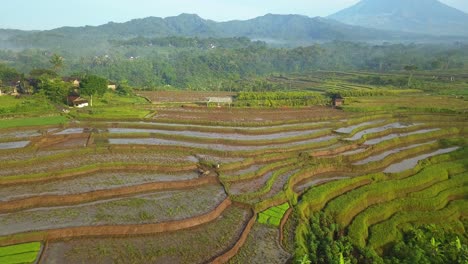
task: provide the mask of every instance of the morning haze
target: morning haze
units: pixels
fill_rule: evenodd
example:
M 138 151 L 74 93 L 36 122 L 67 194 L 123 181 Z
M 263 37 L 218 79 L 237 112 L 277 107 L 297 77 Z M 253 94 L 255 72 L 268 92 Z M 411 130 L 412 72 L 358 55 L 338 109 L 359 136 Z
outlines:
M 240 19 L 245 20 L 271 13 L 276 14 L 299 14 L 312 17 L 319 16 L 325 17 L 352 5 L 358 2 L 357 0 L 331 0 L 327 1 L 311 0 L 293 0 L 251 1 L 243 0 L 239 1 L 223 0 L 219 1 L 211 0 L 180 0 L 166 1 L 136 0 L 132 1 L 124 0 L 70 0 L 66 1 L 48 0 L 37 1 L 33 0 L 18 0 L 14 1 L 3 1 L 2 6 L 3 13 L 0 17 L 0 28 L 31 30 L 38 30 L 51 29 L 66 26 L 100 25 L 111 21 L 118 22 L 124 22 L 132 19 L 152 16 L 163 17 L 174 16 L 184 13 L 197 14 L 204 18 L 219 21 L 223 21 Z M 442 2 L 464 11 L 468 13 L 468 2 L 464 0 L 443 0 Z

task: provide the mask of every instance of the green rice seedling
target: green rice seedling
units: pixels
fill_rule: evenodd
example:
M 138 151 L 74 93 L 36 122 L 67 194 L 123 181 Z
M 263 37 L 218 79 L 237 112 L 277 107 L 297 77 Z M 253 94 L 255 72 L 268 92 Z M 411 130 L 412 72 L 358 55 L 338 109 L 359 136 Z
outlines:
M 279 226 L 284 215 L 289 208 L 289 203 L 285 203 L 283 204 L 278 206 L 272 207 L 264 211 L 259 213 L 258 216 L 257 220 L 259 223 L 272 225 L 277 227 Z
M 468 211 L 468 200 L 458 200 L 450 203 L 448 206 L 441 210 L 435 211 L 420 211 L 400 212 L 396 214 L 389 219 L 370 228 L 369 246 L 375 249 L 379 249 L 391 242 L 401 239 L 401 234 L 397 226 L 403 225 L 405 223 L 429 224 L 438 223 L 446 223 L 459 220 L 460 216 Z

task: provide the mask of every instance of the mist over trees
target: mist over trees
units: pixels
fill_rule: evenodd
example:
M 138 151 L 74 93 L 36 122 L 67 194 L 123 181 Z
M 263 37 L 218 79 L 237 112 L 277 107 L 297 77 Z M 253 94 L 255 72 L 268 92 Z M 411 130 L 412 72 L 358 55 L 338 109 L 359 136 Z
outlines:
M 415 67 L 419 70 L 463 70 L 468 64 L 468 45 L 457 43 L 451 45 L 421 44 L 383 44 L 379 45 L 338 41 L 295 48 L 282 48 L 272 47 L 261 41 L 251 41 L 245 38 L 209 39 L 176 37 L 160 38 L 139 38 L 113 42 L 110 48 L 96 52 L 89 50 L 78 55 L 65 51 L 48 51 L 36 49 L 30 49 L 19 52 L 0 50 L 0 60 L 9 66 L 0 66 L 3 83 L 15 76 L 15 72 L 24 73 L 36 72 L 40 69 L 49 69 L 63 76 L 78 75 L 85 73 L 96 75 L 118 82 L 125 79 L 129 85 L 143 89 L 152 89 L 163 86 L 208 90 L 218 89 L 245 79 L 274 74 L 303 73 L 319 70 L 348 71 L 360 70 L 382 72 L 399 71 L 411 73 L 407 66 Z

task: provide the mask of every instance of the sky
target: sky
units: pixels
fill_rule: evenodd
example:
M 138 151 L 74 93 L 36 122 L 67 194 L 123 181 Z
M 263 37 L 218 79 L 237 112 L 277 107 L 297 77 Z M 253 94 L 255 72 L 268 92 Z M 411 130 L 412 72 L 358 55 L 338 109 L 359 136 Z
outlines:
M 68 0 L 1 0 L 0 28 L 31 30 L 40 30 L 51 29 L 64 26 L 72 26 L 99 25 L 111 22 L 124 22 L 137 18 L 142 18 L 150 16 L 163 17 L 174 16 L 184 13 L 197 14 L 204 18 L 219 21 L 236 20 L 234 19 L 245 20 L 270 13 L 277 14 L 299 14 L 312 17 L 319 16 L 327 16 L 360 1 L 358 0 L 191 0 Z M 444 3 L 468 13 L 468 0 L 439 0 Z

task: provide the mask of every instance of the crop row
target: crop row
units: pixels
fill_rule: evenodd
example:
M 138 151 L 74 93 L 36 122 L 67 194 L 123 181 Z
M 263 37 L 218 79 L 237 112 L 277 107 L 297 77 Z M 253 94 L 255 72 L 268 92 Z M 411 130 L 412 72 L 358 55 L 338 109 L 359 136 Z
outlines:
M 292 166 L 290 166 L 278 169 L 272 175 L 261 188 L 253 192 L 242 194 L 232 197 L 233 200 L 241 202 L 247 202 L 252 199 L 258 197 L 259 197 L 269 192 L 271 189 L 276 180 L 281 176 L 289 172 L 293 171 L 296 167 L 300 166 L 300 164 L 295 164 Z
M 397 213 L 387 220 L 371 227 L 370 229 L 368 242 L 371 247 L 375 249 L 379 249 L 391 242 L 401 239 L 401 234 L 399 231 L 398 227 L 406 223 L 429 224 L 442 223 L 447 224 L 450 222 L 454 222 L 459 221 L 460 217 L 466 217 L 468 210 L 468 200 L 464 199 L 465 200 L 456 200 L 451 202 L 443 209 L 435 211 L 405 211 Z M 459 230 L 460 233 L 464 233 L 466 230 Z
M 234 127 L 230 126 L 221 126 L 199 125 L 168 123 L 140 123 L 136 122 L 134 123 L 114 123 L 108 124 L 92 123 L 88 125 L 105 129 L 110 126 L 113 128 L 126 128 L 149 129 L 155 129 L 171 131 L 190 131 L 197 132 L 220 133 L 226 133 L 224 134 L 233 133 L 247 135 L 265 135 L 284 132 L 295 131 L 299 131 L 323 128 L 331 124 L 327 122 L 316 122 L 290 123 L 272 124 L 268 126 L 251 126 L 255 124 L 250 124 L 250 126 L 238 126 Z
M 276 227 L 279 227 L 281 221 L 286 212 L 290 207 L 288 203 L 284 203 L 284 204 L 277 206 L 272 207 L 258 214 L 258 222 L 264 224 L 268 224 L 272 225 Z
M 457 136 L 459 131 L 458 129 L 441 129 L 443 130 L 432 131 L 427 133 L 417 134 L 401 137 L 397 137 L 392 139 L 386 140 L 376 144 L 369 147 L 368 150 L 360 153 L 356 153 L 352 155 L 345 156 L 346 161 L 352 162 L 364 159 L 368 157 L 373 154 L 380 153 L 384 151 L 387 151 L 393 148 L 404 146 L 408 146 L 410 144 L 425 142 L 438 139 L 445 138 L 452 136 Z
M 250 172 L 235 176 L 229 176 L 221 174 L 220 177 L 221 180 L 227 183 L 232 182 L 238 181 L 251 180 L 262 176 L 272 171 L 280 169 L 280 168 L 294 164 L 296 164 L 297 160 L 297 158 L 291 158 L 293 159 L 289 159 L 283 160 L 266 165 L 253 172 Z
M 231 146 L 265 146 L 277 144 L 282 144 L 303 141 L 316 138 L 327 135 L 331 133 L 331 129 L 321 129 L 307 134 L 285 137 L 278 136 L 278 138 L 270 139 L 259 139 L 255 140 L 249 139 L 229 139 L 225 138 L 220 135 L 209 137 L 190 136 L 186 135 L 150 132 L 134 133 L 112 133 L 114 134 L 107 133 L 99 134 L 99 138 L 109 139 L 110 138 L 136 138 L 140 139 L 147 138 L 154 138 L 172 140 L 183 142 L 194 142 L 202 144 L 221 144 Z
M 450 179 L 449 168 L 451 173 L 460 173 L 466 170 L 465 166 L 468 164 L 468 158 L 462 162 L 449 163 L 433 165 L 425 168 L 419 173 L 413 176 L 402 179 L 388 180 L 377 182 L 354 190 L 331 201 L 325 209 L 328 214 L 335 217 L 336 222 L 342 226 L 348 226 L 352 219 L 360 212 L 372 205 L 381 203 L 405 196 L 406 194 L 424 189 L 433 184 Z
M 403 198 L 384 203 L 369 207 L 357 215 L 351 224 L 348 228 L 348 235 L 353 243 L 362 247 L 365 247 L 365 242 L 368 236 L 368 228 L 376 223 L 384 221 L 396 213 L 404 211 L 426 211 L 437 210 L 445 207 L 450 200 L 457 199 L 463 199 L 468 197 L 468 187 L 451 188 L 441 192 L 435 196 L 431 196 L 414 198 Z
M 45 181 L 55 180 L 80 176 L 98 172 L 122 170 L 141 171 L 175 172 L 180 172 L 192 170 L 196 168 L 196 164 L 173 164 L 169 165 L 165 164 L 151 164 L 141 163 L 139 164 L 135 163 L 131 164 L 127 163 L 95 163 L 97 164 L 92 164 L 75 168 L 66 169 L 49 173 L 48 172 L 31 174 L 8 176 L 1 177 L 0 181 L 0 185 L 7 185 Z
M 22 263 L 26 264 L 33 263 L 36 261 L 38 254 L 41 248 L 41 242 L 30 242 L 32 243 L 27 243 L 8 246 L 0 247 L 0 263 L 5 264 L 13 264 Z

